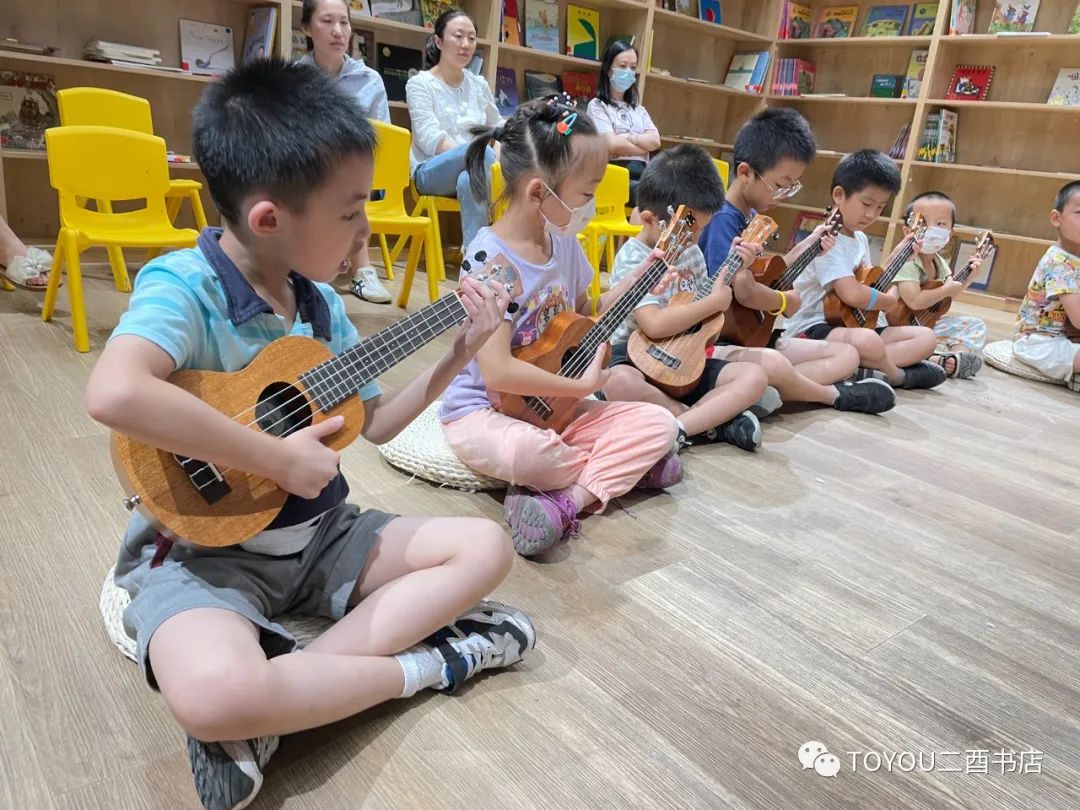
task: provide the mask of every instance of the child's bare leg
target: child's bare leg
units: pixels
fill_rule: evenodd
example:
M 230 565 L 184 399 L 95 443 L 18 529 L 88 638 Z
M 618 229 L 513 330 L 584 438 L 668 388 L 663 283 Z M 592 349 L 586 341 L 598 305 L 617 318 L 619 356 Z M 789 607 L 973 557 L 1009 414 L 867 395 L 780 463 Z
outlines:
M 937 345 L 937 338 L 929 328 L 917 326 L 888 327 L 881 335 L 889 359 L 897 366 L 901 368 L 907 367 L 926 359 L 933 353 Z
M 843 343 L 853 346 L 858 352 L 860 359 L 860 365 L 883 372 L 891 383 L 898 384 L 903 378 L 903 373 L 887 352 L 884 340 L 874 330 L 866 328 L 836 328 L 831 331 L 826 338 L 827 343 Z
M 848 344 L 798 338 L 783 338 L 777 344 L 777 350 L 790 361 L 798 373 L 822 385 L 831 385 L 845 380 L 858 368 L 860 360 L 858 351 L 852 346 Z
M 837 396 L 836 387 L 823 385 L 799 373 L 788 358 L 776 350 L 761 348 L 730 348 L 722 357 L 727 360 L 755 364 L 765 371 L 768 383 L 776 389 L 784 401 L 810 402 L 829 405 L 833 403 Z

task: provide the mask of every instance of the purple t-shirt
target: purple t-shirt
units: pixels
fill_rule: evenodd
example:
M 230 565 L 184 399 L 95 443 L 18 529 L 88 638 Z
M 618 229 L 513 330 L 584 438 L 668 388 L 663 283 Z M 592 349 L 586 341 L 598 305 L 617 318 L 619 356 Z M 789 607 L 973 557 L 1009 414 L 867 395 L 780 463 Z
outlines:
M 574 310 L 579 296 L 586 293 L 593 276 L 593 271 L 575 236 L 551 236 L 552 258 L 542 266 L 528 262 L 514 252 L 488 228 L 481 228 L 466 252 L 468 271 L 463 264 L 462 273 L 474 271 L 501 253 L 518 272 L 523 290 L 513 301 L 520 306 L 515 313 L 507 313 L 505 317 L 512 325 L 511 347 L 515 349 L 535 342 L 555 316 L 567 309 Z M 478 409 L 493 407 L 480 372 L 478 361 L 474 358 L 451 382 L 445 391 L 439 416 L 443 422 L 452 422 Z

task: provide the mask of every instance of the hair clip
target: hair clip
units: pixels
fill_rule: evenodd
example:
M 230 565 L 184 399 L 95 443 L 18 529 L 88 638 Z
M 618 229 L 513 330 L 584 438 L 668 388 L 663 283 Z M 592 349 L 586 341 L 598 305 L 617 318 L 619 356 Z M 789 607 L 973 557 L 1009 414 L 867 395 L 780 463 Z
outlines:
M 572 128 L 577 119 L 578 116 L 576 112 L 566 114 L 563 118 L 556 126 L 556 130 L 562 135 L 567 136 L 572 133 Z

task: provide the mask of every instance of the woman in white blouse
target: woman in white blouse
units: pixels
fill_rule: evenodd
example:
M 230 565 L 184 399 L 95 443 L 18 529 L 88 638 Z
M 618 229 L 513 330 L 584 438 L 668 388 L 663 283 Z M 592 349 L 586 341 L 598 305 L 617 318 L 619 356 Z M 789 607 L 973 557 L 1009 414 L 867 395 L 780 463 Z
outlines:
M 459 9 L 451 9 L 440 14 L 425 50 L 425 63 L 432 66 L 409 80 L 406 89 L 412 132 L 411 167 L 416 187 L 420 194 L 457 198 L 461 208 L 463 245 L 467 246 L 479 230 L 490 222 L 488 200 L 478 200 L 470 193 L 468 174 L 465 169 L 465 152 L 471 140 L 471 127 L 495 126 L 502 120 L 489 87 L 483 78 L 465 69 L 476 52 L 476 28 L 468 15 Z M 488 148 L 487 167 L 496 160 L 494 151 Z
M 602 59 L 596 97 L 590 101 L 587 111 L 597 130 L 607 138 L 611 163 L 627 168 L 630 173 L 631 205 L 636 205 L 636 187 L 652 152 L 661 147 L 660 135 L 646 109 L 638 103 L 636 83 L 637 79 L 638 55 L 635 49 L 625 41 L 615 41 L 607 50 Z

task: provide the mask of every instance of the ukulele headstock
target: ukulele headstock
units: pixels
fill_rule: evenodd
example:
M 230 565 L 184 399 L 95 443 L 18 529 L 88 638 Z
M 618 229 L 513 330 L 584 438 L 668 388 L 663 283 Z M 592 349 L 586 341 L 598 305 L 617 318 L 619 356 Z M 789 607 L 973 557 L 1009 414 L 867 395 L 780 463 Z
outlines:
M 978 239 L 973 252 L 973 256 L 983 260 L 987 259 L 992 252 L 996 249 L 996 245 L 994 236 L 992 232 L 988 230 Z
M 462 268 L 464 273 L 488 286 L 496 285 L 503 286 L 511 298 L 515 298 L 524 293 L 519 274 L 507 258 L 501 253 L 489 259 L 485 251 L 480 251 L 474 256 L 474 260 L 483 264 L 478 270 L 473 271 L 469 260 L 463 261 Z
M 664 251 L 664 260 L 666 264 L 672 265 L 678 262 L 684 252 L 695 243 L 692 230 L 696 221 L 692 212 L 684 205 L 680 205 L 676 211 L 668 206 L 669 221 L 661 222 L 662 234 L 656 246 Z
M 925 218 L 921 212 L 912 212 L 906 223 L 912 233 L 912 242 L 921 241 L 925 235 L 928 225 Z
M 777 223 L 771 218 L 762 214 L 757 214 L 744 230 L 741 235 L 743 243 L 766 245 L 769 241 L 779 237 Z
M 829 206 L 826 210 L 826 218 L 823 223 L 826 229 L 826 234 L 831 235 L 835 235 L 839 234 L 843 225 L 843 218 L 839 208 Z

